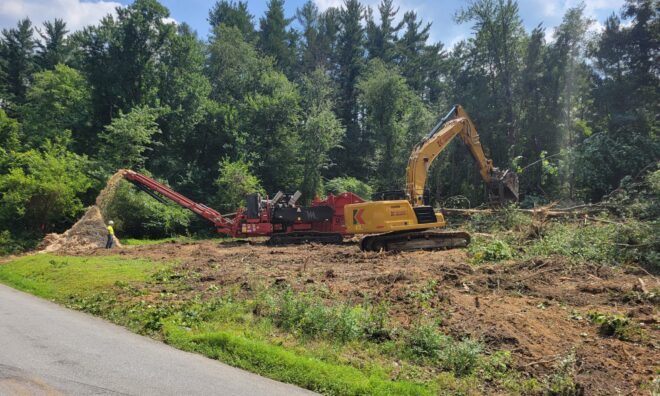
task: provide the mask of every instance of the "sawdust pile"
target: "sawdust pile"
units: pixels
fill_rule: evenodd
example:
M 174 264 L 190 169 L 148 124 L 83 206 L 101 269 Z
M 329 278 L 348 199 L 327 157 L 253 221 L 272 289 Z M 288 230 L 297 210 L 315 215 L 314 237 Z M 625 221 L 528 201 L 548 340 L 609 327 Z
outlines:
M 102 215 L 107 215 L 107 208 L 110 203 L 120 181 L 123 180 L 123 174 L 126 170 L 122 169 L 111 176 L 103 190 L 99 193 L 96 199 L 96 205 L 100 210 Z
M 81 252 L 105 247 L 107 236 L 106 224 L 102 212 L 104 212 L 111 200 L 117 185 L 122 178 L 122 169 L 111 177 L 105 187 L 99 194 L 96 200 L 96 205 L 90 206 L 86 211 L 82 218 L 75 223 L 70 229 L 61 234 L 51 233 L 46 236 L 38 248 L 41 252 Z M 114 247 L 122 247 L 119 241 L 115 236 L 114 241 Z

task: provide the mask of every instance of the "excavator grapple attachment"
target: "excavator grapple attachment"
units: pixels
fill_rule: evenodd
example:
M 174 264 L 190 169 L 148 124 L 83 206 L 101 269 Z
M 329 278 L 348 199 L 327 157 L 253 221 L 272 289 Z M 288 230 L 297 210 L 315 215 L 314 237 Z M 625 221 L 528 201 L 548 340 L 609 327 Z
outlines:
M 495 202 L 504 205 L 504 204 L 518 202 L 519 198 L 518 188 L 519 190 L 518 176 L 516 173 L 509 170 L 501 171 L 494 167 L 491 181 L 487 184 L 489 199 L 491 202 Z

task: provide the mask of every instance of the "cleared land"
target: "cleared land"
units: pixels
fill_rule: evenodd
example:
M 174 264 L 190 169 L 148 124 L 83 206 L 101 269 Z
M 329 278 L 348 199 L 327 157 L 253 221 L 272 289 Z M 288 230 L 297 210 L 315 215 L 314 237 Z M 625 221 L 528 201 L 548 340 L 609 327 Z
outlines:
M 94 250 L 82 256 L 28 256 L 0 268 L 0 280 L 30 290 L 56 289 L 84 259 L 91 274 L 107 263 L 117 262 L 100 271 L 99 279 L 121 263 L 151 263 L 154 270 L 137 277 L 125 276 L 81 292 L 67 286 L 47 296 L 76 308 L 99 314 L 134 330 L 160 338 L 183 349 L 195 351 L 262 374 L 329 394 L 392 393 L 431 394 L 443 391 L 466 394 L 493 393 L 536 394 L 540 392 L 571 390 L 588 394 L 633 394 L 652 391 L 657 385 L 660 333 L 657 320 L 658 279 L 640 267 L 578 264 L 562 256 L 476 264 L 465 250 L 399 253 L 363 253 L 354 243 L 337 246 L 310 245 L 281 247 L 210 240 L 128 246 L 118 251 Z

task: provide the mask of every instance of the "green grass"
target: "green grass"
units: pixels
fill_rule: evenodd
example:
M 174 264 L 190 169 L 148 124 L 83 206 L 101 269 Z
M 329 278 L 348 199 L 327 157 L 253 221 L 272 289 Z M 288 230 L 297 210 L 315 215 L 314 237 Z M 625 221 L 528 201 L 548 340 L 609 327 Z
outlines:
M 197 352 L 247 370 L 278 380 L 298 385 L 311 390 L 330 395 L 427 395 L 438 394 L 433 384 L 427 386 L 406 381 L 391 381 L 387 377 L 366 373 L 354 367 L 330 363 L 290 351 L 281 346 L 273 345 L 263 341 L 250 339 L 238 333 L 226 331 L 203 332 L 199 333 L 187 331 L 175 323 L 168 323 L 164 328 L 167 342 L 181 349 Z
M 81 297 L 93 295 L 110 288 L 118 282 L 144 281 L 154 273 L 172 265 L 141 259 L 128 259 L 116 256 L 83 257 L 73 256 L 58 256 L 43 254 L 35 254 L 18 258 L 6 264 L 0 265 L 0 282 L 41 297 L 61 301 L 73 295 Z

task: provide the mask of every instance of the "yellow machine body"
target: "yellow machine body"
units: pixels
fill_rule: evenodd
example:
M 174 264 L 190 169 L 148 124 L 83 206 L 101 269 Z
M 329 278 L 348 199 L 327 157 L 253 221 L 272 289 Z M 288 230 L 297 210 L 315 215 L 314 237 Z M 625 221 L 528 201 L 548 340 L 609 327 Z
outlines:
M 435 217 L 434 221 L 427 222 L 420 224 L 416 213 L 409 201 L 405 200 L 388 200 L 384 201 L 376 201 L 352 204 L 344 206 L 344 213 L 347 231 L 354 234 L 367 234 L 382 233 L 400 231 L 408 231 L 431 228 L 443 227 L 446 223 L 442 214 L 438 212 L 431 212 Z

